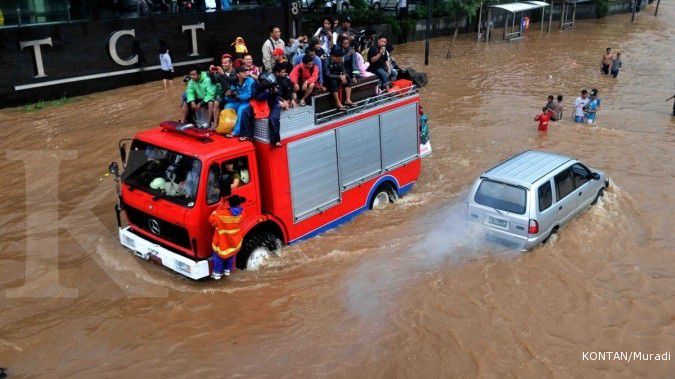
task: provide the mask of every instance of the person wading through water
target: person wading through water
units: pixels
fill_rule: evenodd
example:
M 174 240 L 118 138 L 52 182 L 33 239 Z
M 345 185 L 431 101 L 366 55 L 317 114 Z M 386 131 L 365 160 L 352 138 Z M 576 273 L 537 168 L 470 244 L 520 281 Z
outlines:
M 242 245 L 243 237 L 241 230 L 241 226 L 243 217 L 243 209 L 240 205 L 246 201 L 246 199 L 237 195 L 233 195 L 227 199 L 227 203 L 222 204 L 209 216 L 209 221 L 214 227 L 214 233 L 212 242 L 213 256 L 213 271 L 211 277 L 218 280 L 224 275 L 229 276 L 234 265 L 234 260 Z

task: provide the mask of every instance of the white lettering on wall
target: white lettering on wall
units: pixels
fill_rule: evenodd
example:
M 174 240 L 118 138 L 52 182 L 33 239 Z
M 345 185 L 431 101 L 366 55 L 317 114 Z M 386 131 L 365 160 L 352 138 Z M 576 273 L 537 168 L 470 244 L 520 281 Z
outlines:
M 47 76 L 44 69 L 43 61 L 41 51 L 41 45 L 47 45 L 52 46 L 52 38 L 51 37 L 43 39 L 28 41 L 20 41 L 20 50 L 22 50 L 26 47 L 32 46 L 35 60 L 35 64 L 37 73 L 33 78 L 41 78 Z
M 181 25 L 182 32 L 190 30 L 191 34 L 192 52 L 188 56 L 199 56 L 198 50 L 197 35 L 197 29 L 205 30 L 205 25 L 202 21 L 202 23 L 190 25 Z
M 128 30 L 122 30 L 114 32 L 110 37 L 108 44 L 108 51 L 111 58 L 114 62 L 122 66 L 130 66 L 136 64 L 138 61 L 138 56 L 134 55 L 128 59 L 124 59 L 120 58 L 117 52 L 116 47 L 118 39 L 126 35 L 130 36 L 135 37 L 135 29 L 130 29 Z

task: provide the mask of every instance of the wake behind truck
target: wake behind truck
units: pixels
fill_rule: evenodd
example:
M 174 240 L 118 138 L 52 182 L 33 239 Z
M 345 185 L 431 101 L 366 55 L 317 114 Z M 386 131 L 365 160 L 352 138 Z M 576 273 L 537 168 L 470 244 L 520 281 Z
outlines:
M 382 207 L 408 192 L 417 180 L 421 171 L 419 96 L 412 82 L 399 81 L 397 87 L 387 93 L 376 94 L 377 80 L 362 83 L 352 88 L 355 107 L 345 112 L 335 111 L 327 94 L 314 97 L 311 104 L 282 112 L 281 122 L 281 148 L 269 145 L 267 119 L 255 120 L 254 141 L 242 141 L 174 122 L 166 122 L 155 128 L 137 133 L 132 140 L 122 140 L 119 144 L 124 169 L 120 176 L 116 162 L 109 167 L 116 180 L 118 199 L 116 211 L 121 243 L 139 257 L 162 265 L 195 280 L 207 277 L 211 274 L 211 244 L 213 229 L 208 220 L 209 215 L 231 195 L 244 196 L 243 245 L 235 260 L 238 269 L 257 268 L 266 257 L 282 245 L 301 241 L 348 221 L 366 209 Z M 122 213 L 126 216 L 127 224 L 122 223 Z

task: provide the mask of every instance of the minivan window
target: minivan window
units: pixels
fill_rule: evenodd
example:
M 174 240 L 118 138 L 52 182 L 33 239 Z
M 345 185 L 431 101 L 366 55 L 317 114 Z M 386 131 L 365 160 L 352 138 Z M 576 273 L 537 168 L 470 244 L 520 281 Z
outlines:
M 552 204 L 552 188 L 549 180 L 547 182 L 541 185 L 538 189 L 538 196 L 539 212 L 549 208 Z
M 574 181 L 572 174 L 572 170 L 573 169 L 569 168 L 555 176 L 554 180 L 556 187 L 556 197 L 558 201 L 562 199 L 572 192 L 575 188 Z
M 487 179 L 484 179 L 479 186 L 474 197 L 474 201 L 479 204 L 500 210 L 518 214 L 524 214 L 526 209 L 526 200 L 527 194 L 524 188 Z
M 576 188 L 578 188 L 584 185 L 589 179 L 590 173 L 583 165 L 576 163 L 578 164 L 576 164 L 572 166 L 572 170 L 575 180 L 576 184 Z

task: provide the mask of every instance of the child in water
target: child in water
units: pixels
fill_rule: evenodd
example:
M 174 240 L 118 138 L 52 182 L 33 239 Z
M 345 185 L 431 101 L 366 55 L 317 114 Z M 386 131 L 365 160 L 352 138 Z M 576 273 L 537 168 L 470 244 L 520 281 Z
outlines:
M 542 114 L 537 115 L 534 119 L 534 121 L 539 121 L 538 130 L 538 131 L 542 132 L 546 132 L 548 128 L 550 120 L 551 113 L 549 109 L 547 107 L 543 107 L 542 110 Z

